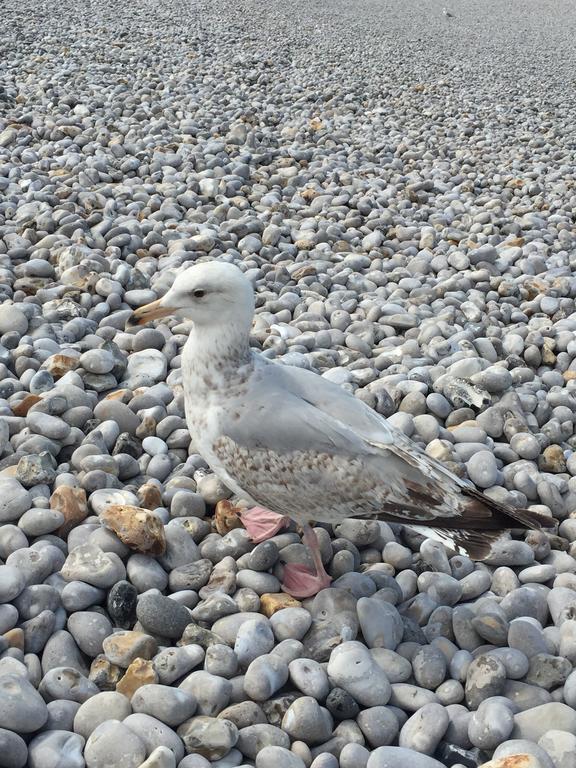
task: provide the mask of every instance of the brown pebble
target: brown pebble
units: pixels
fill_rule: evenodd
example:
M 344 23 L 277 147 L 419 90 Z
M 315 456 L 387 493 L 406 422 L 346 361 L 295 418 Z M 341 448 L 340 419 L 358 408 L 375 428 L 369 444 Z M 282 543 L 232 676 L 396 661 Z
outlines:
M 237 507 L 227 500 L 221 500 L 216 505 L 214 519 L 214 526 L 217 532 L 222 536 L 234 529 L 243 527 L 239 515 L 241 508 Z
M 289 595 L 284 593 L 266 593 L 261 595 L 260 600 L 261 613 L 263 613 L 268 618 L 278 611 L 287 608 L 301 607 L 302 603 Z
M 67 536 L 71 530 L 88 516 L 88 509 L 86 493 L 83 488 L 77 488 L 66 486 L 59 486 L 53 493 L 50 499 L 50 508 L 59 511 L 63 514 L 65 521 L 58 530 L 58 536 Z
M 78 365 L 78 359 L 74 357 L 61 354 L 55 354 L 48 358 L 43 365 L 44 368 L 50 372 L 54 379 L 58 379 L 60 378 L 70 371 L 75 369 Z
M 12 411 L 15 416 L 21 417 L 26 416 L 30 408 L 37 403 L 41 401 L 41 397 L 37 395 L 33 394 L 27 394 L 25 397 L 12 407 Z
M 112 663 L 103 655 L 99 655 L 93 661 L 90 668 L 89 679 L 96 684 L 101 691 L 114 691 L 118 682 L 121 678 L 123 674 L 123 670 L 118 666 Z
M 160 491 L 157 486 L 150 483 L 146 483 L 140 487 L 137 494 L 142 508 L 152 510 L 162 506 L 162 499 Z
M 146 554 L 161 555 L 166 551 L 166 541 L 163 524 L 158 516 L 148 509 L 129 505 L 119 505 L 109 505 L 99 516 L 103 524 L 108 528 L 114 531 L 121 541 L 135 551 Z

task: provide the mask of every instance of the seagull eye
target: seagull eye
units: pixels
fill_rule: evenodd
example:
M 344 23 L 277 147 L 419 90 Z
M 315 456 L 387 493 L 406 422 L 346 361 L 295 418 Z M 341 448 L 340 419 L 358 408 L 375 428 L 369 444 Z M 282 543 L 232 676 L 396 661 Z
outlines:
M 193 296 L 196 298 L 200 298 L 204 297 L 205 294 L 205 290 L 201 289 L 197 289 L 193 291 Z

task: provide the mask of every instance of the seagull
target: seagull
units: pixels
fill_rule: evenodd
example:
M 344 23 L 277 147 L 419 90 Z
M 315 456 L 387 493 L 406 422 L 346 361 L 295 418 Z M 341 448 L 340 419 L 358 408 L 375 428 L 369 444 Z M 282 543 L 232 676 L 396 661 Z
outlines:
M 517 509 L 490 499 L 426 454 L 375 411 L 341 387 L 311 371 L 271 361 L 250 348 L 250 333 L 255 309 L 253 286 L 238 267 L 225 261 L 202 262 L 183 271 L 162 298 L 135 310 L 126 327 L 131 329 L 168 316 L 192 320 L 192 328 L 182 351 L 182 377 L 187 425 L 196 448 L 223 483 L 251 505 L 240 517 L 250 537 L 256 542 L 273 537 L 292 519 L 303 528 L 303 542 L 310 548 L 314 570 L 299 564 L 285 564 L 283 590 L 296 598 L 310 597 L 330 584 L 311 521 L 335 524 L 346 518 L 364 516 L 411 526 L 424 535 L 442 540 L 455 551 L 479 560 L 487 558 L 494 542 L 506 535 L 510 528 L 536 529 L 550 526 L 553 518 L 525 509 Z
M 453 17 L 453 15 L 447 8 L 443 8 L 442 12 L 446 17 L 451 18 Z

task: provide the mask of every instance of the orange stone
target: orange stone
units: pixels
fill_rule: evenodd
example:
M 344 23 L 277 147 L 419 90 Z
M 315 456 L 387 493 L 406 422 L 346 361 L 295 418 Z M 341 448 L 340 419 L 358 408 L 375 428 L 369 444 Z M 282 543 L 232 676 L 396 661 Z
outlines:
M 214 519 L 214 525 L 218 533 L 223 536 L 233 529 L 244 527 L 239 516 L 241 508 L 234 506 L 229 500 L 221 500 L 216 505 Z
M 140 507 L 119 504 L 108 506 L 99 516 L 104 525 L 115 532 L 119 539 L 130 548 L 141 553 L 153 555 L 162 555 L 166 548 L 166 542 L 163 524 L 159 518 L 149 510 Z
M 302 606 L 301 602 L 287 594 L 283 593 L 266 593 L 261 595 L 260 600 L 260 604 L 261 612 L 268 618 L 278 611 L 287 608 L 293 608 Z
M 144 509 L 152 510 L 162 506 L 162 499 L 160 491 L 156 486 L 150 483 L 146 483 L 140 487 L 137 494 L 141 504 Z
M 567 381 L 575 380 L 576 378 L 576 370 L 568 370 L 563 373 L 563 378 Z
M 129 666 L 124 675 L 119 681 L 116 686 L 116 691 L 126 696 L 130 699 L 138 688 L 145 685 L 158 683 L 158 676 L 154 670 L 152 661 L 140 658 L 136 658 Z
M 59 486 L 53 493 L 50 499 L 50 508 L 59 511 L 64 515 L 65 521 L 58 531 L 58 536 L 67 536 L 70 531 L 88 516 L 88 510 L 86 493 L 83 488 L 76 488 L 65 486 Z
M 28 394 L 14 406 L 12 407 L 12 411 L 15 416 L 23 417 L 26 416 L 31 407 L 37 403 L 41 401 L 41 397 L 37 395 L 33 394 Z
M 55 354 L 48 358 L 44 363 L 43 367 L 50 372 L 55 379 L 59 379 L 68 372 L 75 369 L 78 364 L 78 359 L 74 357 L 61 354 Z

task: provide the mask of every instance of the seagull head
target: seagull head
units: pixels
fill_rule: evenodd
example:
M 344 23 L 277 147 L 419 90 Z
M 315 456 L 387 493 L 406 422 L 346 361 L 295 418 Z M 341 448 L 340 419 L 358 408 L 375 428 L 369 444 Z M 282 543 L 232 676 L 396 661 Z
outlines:
M 172 286 L 162 298 L 136 309 L 126 325 L 127 329 L 139 327 L 153 320 L 169 316 L 191 320 L 198 326 L 236 325 L 250 327 L 254 310 L 254 294 L 252 284 L 239 268 L 230 263 L 214 261 L 196 264 L 177 275 Z

